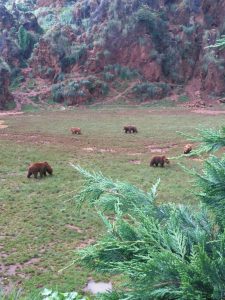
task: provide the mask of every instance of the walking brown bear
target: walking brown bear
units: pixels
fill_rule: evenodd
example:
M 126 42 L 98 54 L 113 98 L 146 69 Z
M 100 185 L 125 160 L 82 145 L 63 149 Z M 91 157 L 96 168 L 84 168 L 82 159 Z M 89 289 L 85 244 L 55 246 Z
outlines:
M 72 133 L 73 134 L 81 134 L 81 129 L 79 128 L 72 128 L 70 129 Z
M 151 159 L 150 164 L 150 166 L 156 166 L 156 168 L 159 164 L 161 167 L 165 167 L 164 166 L 165 163 L 169 164 L 170 162 L 168 158 L 165 157 L 167 156 L 155 156 Z
M 127 125 L 123 127 L 123 129 L 125 132 L 125 133 L 129 132 L 127 133 L 138 133 L 137 127 L 133 125 Z
M 39 173 L 41 178 L 44 176 L 42 175 L 46 176 L 48 172 L 48 174 L 52 175 L 53 171 L 52 167 L 47 163 L 49 162 L 38 162 L 31 164 L 28 169 L 27 179 L 28 178 L 30 178 L 32 174 L 37 180 L 38 173 Z

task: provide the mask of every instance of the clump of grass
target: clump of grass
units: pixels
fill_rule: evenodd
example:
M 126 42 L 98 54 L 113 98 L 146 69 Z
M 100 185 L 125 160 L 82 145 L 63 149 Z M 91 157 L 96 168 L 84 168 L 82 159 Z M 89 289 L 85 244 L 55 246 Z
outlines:
M 34 106 L 31 104 L 23 104 L 21 108 L 23 112 L 35 112 L 39 111 L 39 107 Z

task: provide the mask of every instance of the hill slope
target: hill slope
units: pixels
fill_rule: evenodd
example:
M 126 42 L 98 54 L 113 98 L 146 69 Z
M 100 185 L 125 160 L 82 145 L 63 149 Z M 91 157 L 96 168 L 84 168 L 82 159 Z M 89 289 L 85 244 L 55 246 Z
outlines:
M 223 14 L 225 6 L 225 0 L 212 1 L 208 0 L 161 0 L 113 0 L 60 0 L 56 1 L 46 0 L 34 0 L 12 1 L 1 0 L 0 15 L 0 49 L 2 64 L 10 66 L 11 74 L 7 70 L 0 80 L 0 85 L 4 87 L 4 96 L 0 98 L 0 108 L 6 108 L 13 95 L 8 92 L 9 79 L 15 96 L 23 87 L 24 98 L 32 101 L 35 93 L 35 102 L 44 102 L 52 99 L 56 102 L 71 105 L 89 104 L 101 101 L 107 102 L 113 99 L 138 103 L 183 94 L 191 99 L 204 100 L 215 99 L 224 95 L 225 89 L 225 52 L 209 48 L 225 30 Z

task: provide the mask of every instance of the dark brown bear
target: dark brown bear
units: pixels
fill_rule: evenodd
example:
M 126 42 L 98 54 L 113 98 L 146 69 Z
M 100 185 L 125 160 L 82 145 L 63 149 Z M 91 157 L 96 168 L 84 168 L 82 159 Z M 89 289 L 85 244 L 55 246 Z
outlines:
M 46 162 L 38 162 L 31 164 L 28 169 L 27 179 L 28 178 L 30 178 L 32 174 L 33 174 L 36 179 L 39 172 L 40 176 L 41 177 L 46 176 L 48 172 L 48 174 L 52 175 L 53 171 L 53 170 L 50 165 Z
M 192 150 L 192 145 L 190 144 L 188 144 L 184 146 L 184 154 L 187 154 L 191 152 Z
M 156 166 L 156 168 L 159 164 L 161 167 L 164 167 L 164 163 L 170 164 L 168 163 L 170 163 L 168 158 L 165 157 L 167 156 L 154 156 L 151 160 L 150 162 L 150 166 Z
M 79 128 L 72 128 L 70 129 L 72 133 L 73 134 L 81 134 L 81 129 Z
M 123 130 L 124 130 L 126 134 L 127 132 L 130 133 L 138 133 L 138 131 L 136 127 L 137 126 L 131 125 L 126 125 L 128 126 L 124 126 Z

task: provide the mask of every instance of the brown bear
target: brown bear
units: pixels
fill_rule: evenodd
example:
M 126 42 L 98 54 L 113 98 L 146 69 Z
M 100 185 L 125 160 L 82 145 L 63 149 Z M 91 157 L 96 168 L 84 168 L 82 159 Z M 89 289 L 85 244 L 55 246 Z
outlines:
M 72 133 L 73 134 L 81 134 L 81 129 L 79 128 L 72 128 L 70 129 Z
M 187 154 L 191 152 L 192 150 L 192 145 L 190 144 L 188 144 L 184 146 L 184 154 Z
M 125 132 L 125 133 L 129 132 L 127 133 L 138 133 L 138 131 L 136 127 L 137 126 L 131 125 L 127 125 L 123 127 L 123 129 Z
M 157 168 L 158 164 L 162 167 L 164 167 L 164 163 L 170 164 L 168 163 L 170 163 L 168 158 L 165 157 L 167 156 L 155 156 L 151 159 L 150 164 L 150 166 L 156 166 Z
M 49 164 L 47 163 L 49 162 L 38 162 L 31 164 L 28 169 L 28 171 L 27 178 L 31 178 L 32 173 L 37 180 L 37 176 L 39 172 L 40 176 L 41 177 L 46 176 L 48 172 L 48 174 L 52 175 L 53 171 L 53 170 Z

